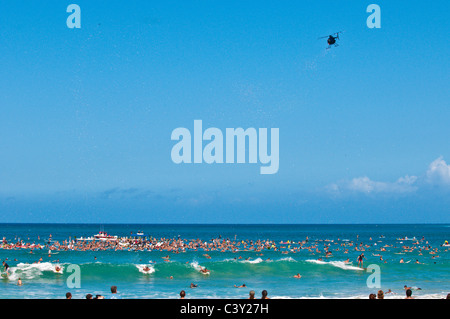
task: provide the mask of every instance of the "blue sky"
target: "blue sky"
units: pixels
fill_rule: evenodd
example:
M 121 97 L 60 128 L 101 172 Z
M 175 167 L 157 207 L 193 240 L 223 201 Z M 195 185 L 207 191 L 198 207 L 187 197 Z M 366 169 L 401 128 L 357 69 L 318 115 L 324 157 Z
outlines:
M 21 2 L 1 0 L 0 59 L 0 209 L 4 222 L 255 223 L 314 223 L 449 222 L 450 168 L 449 84 L 448 1 L 434 1 L 431 6 L 423 1 L 375 1 L 381 8 L 382 29 L 369 29 L 366 25 L 368 1 L 355 1 L 72 1 Z M 276 175 L 259 175 L 259 164 L 177 165 L 171 161 L 171 131 L 178 127 L 193 129 L 194 119 L 202 119 L 204 127 L 280 128 L 280 169 Z M 81 7 L 81 29 L 66 28 L 67 6 L 73 2 Z M 339 47 L 325 50 L 326 42 L 317 38 L 344 29 Z

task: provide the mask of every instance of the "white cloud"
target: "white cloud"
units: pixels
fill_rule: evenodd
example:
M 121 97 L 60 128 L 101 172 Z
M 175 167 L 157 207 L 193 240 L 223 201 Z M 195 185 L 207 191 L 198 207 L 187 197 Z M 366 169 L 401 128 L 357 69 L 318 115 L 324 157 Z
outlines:
M 398 179 L 394 182 L 375 181 L 366 176 L 354 178 L 349 181 L 342 181 L 328 185 L 325 189 L 334 194 L 359 193 L 371 194 L 384 193 L 390 193 L 395 194 L 416 192 L 419 189 L 426 189 L 431 185 L 433 186 L 446 187 L 450 186 L 450 166 L 443 159 L 443 157 L 439 157 L 430 164 L 425 174 L 420 176 L 421 177 L 407 175 Z
M 434 161 L 430 164 L 428 169 L 426 173 L 426 181 L 431 184 L 438 185 L 450 185 L 450 165 L 449 165 L 444 161 L 442 157 L 440 157 Z
M 347 191 L 358 193 L 401 193 L 414 192 L 418 188 L 414 185 L 418 177 L 414 176 L 407 176 L 399 178 L 396 182 L 386 182 L 374 181 L 366 176 L 362 177 L 354 178 L 350 181 L 345 181 L 329 185 L 328 189 L 334 192 L 343 192 Z

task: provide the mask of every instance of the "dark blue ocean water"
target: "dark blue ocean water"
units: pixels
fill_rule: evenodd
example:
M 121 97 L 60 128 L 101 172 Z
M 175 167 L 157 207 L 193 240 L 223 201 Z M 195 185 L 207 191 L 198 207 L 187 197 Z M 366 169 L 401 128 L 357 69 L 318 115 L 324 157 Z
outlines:
M 254 290 L 258 297 L 264 288 L 272 298 L 367 298 L 370 293 L 376 293 L 378 289 L 367 282 L 372 273 L 358 267 L 357 258 L 361 252 L 342 245 L 347 243 L 366 244 L 364 266 L 375 265 L 379 267 L 379 277 L 382 291 L 392 290 L 396 294 L 385 296 L 389 298 L 404 298 L 404 285 L 422 288 L 412 292 L 416 298 L 442 298 L 450 292 L 450 247 L 441 246 L 446 240 L 450 240 L 450 225 L 144 225 L 0 224 L 0 238 L 5 238 L 9 243 L 21 240 L 25 242 L 45 244 L 51 233 L 53 241 L 59 241 L 92 236 L 102 230 L 122 238 L 143 230 L 145 236 L 160 238 L 200 239 L 204 241 L 219 237 L 233 241 L 262 240 L 271 240 L 283 247 L 280 251 L 267 250 L 260 253 L 253 251 L 226 252 L 210 251 L 211 259 L 204 258 L 205 251 L 188 251 L 177 254 L 164 251 L 55 251 L 49 258 L 47 249 L 34 249 L 32 255 L 28 249 L 0 250 L 0 258 L 7 261 L 10 268 L 10 275 L 0 279 L 0 298 L 63 298 L 69 290 L 75 298 L 83 298 L 88 293 L 110 297 L 110 287 L 116 284 L 121 298 L 177 298 L 180 290 L 185 290 L 188 298 L 247 298 L 249 290 Z M 296 245 L 280 243 L 304 241 L 308 237 L 308 246 L 316 246 L 319 251 L 305 249 L 295 252 L 289 250 Z M 71 265 L 79 267 L 80 288 L 72 287 L 73 281 Z M 210 275 L 205 276 L 198 271 L 199 266 L 206 267 L 210 270 Z M 333 257 L 325 258 L 324 245 L 328 245 Z M 412 252 L 405 252 L 403 246 L 416 247 Z M 141 270 L 147 264 L 152 270 L 147 274 Z M 55 273 L 55 264 L 62 267 L 62 273 Z M 296 273 L 302 274 L 302 279 L 292 278 Z M 194 289 L 188 288 L 192 282 L 199 286 Z M 170 255 L 170 262 L 166 262 L 162 257 Z M 17 285 L 18 277 L 24 282 L 22 286 Z M 234 288 L 242 284 L 246 284 L 246 288 Z M 381 251 L 382 246 L 386 246 L 386 251 Z M 348 258 L 352 264 L 344 263 Z

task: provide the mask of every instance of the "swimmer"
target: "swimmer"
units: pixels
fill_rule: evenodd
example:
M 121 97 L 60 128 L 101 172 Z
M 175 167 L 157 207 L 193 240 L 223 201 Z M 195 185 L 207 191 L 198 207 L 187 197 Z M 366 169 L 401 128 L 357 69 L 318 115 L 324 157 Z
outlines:
M 397 294 L 395 293 L 390 289 L 387 290 L 389 291 L 385 292 L 385 295 L 390 294 Z
M 404 287 L 405 290 L 423 290 L 421 288 L 415 287 L 408 287 L 406 284 Z
M 412 293 L 411 289 L 407 289 L 406 292 L 406 298 L 404 299 L 415 299 L 412 297 Z
M 246 286 L 247 285 L 243 284 L 239 286 L 234 285 L 235 288 L 245 288 Z
M 299 273 L 295 275 L 292 277 L 299 279 L 302 277 Z
M 267 297 L 268 293 L 267 290 L 263 290 L 262 293 L 262 298 L 260 299 L 270 299 Z

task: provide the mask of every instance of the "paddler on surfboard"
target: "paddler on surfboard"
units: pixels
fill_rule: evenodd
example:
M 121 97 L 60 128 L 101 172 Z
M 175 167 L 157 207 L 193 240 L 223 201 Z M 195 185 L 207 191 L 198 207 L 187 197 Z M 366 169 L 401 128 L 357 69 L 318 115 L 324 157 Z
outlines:
M 200 272 L 204 274 L 208 274 L 211 272 L 205 267 L 206 268 L 202 268 L 200 265 Z
M 144 272 L 149 272 L 150 270 L 151 269 L 147 266 L 146 265 L 143 269 Z

